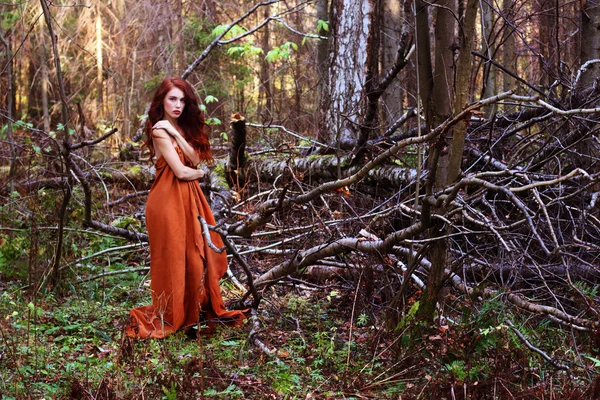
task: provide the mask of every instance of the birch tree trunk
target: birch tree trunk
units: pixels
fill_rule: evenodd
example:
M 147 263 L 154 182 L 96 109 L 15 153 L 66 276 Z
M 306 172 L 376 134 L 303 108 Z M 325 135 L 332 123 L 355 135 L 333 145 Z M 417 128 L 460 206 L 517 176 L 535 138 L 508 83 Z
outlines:
M 339 141 L 356 137 L 356 125 L 360 120 L 368 74 L 375 72 L 369 70 L 369 57 L 377 56 L 378 49 L 371 33 L 375 7 L 378 0 L 334 0 L 332 6 L 330 29 L 332 41 L 330 47 L 329 94 L 330 102 L 326 120 L 326 130 Z
M 600 0 L 587 0 L 584 4 L 581 14 L 581 52 L 580 56 L 582 65 L 587 61 L 596 59 L 600 59 L 600 35 L 597 28 L 600 27 Z M 593 63 L 588 67 L 586 72 L 582 76 L 581 81 L 581 85 L 586 86 L 591 86 L 600 74 L 600 63 Z

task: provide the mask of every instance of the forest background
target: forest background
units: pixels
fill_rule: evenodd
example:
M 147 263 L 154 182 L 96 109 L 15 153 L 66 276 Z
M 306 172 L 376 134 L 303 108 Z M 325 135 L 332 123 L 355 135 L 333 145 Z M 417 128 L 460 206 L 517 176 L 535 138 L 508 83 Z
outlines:
M 0 2 L 0 394 L 3 399 L 42 398 L 130 399 L 145 398 L 263 398 L 587 399 L 600 397 L 598 265 L 600 246 L 598 136 L 600 109 L 600 4 L 596 1 L 538 0 L 376 0 L 162 1 L 89 0 L 79 3 L 17 0 Z M 244 327 L 189 339 L 181 333 L 160 341 L 131 341 L 121 334 L 129 308 L 149 303 L 147 237 L 144 227 L 144 202 L 154 176 L 142 132 L 150 97 L 164 76 L 182 76 L 195 87 L 210 126 L 215 163 L 203 166 L 209 177 L 200 182 L 215 213 L 217 226 L 229 254 L 230 270 L 221 285 L 230 305 L 253 309 Z

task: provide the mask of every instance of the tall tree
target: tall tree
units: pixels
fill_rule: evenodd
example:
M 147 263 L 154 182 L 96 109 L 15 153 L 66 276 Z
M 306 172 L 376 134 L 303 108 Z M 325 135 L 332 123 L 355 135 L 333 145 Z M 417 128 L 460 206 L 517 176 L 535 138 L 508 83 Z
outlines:
M 435 42 L 432 50 L 430 39 L 429 26 L 429 3 L 422 0 L 415 0 L 416 22 L 416 37 L 420 96 L 423 107 L 428 131 L 434 129 L 452 114 L 452 102 L 454 95 L 453 75 L 454 69 L 454 47 L 456 35 L 456 13 L 457 5 L 455 0 L 445 0 L 437 3 L 434 33 Z M 438 298 L 444 279 L 444 272 L 447 261 L 447 242 L 443 237 L 434 241 L 431 248 L 430 258 L 432 265 L 430 269 L 423 301 L 419 310 L 419 317 L 426 321 L 431 321 L 434 314 Z M 442 137 L 430 149 L 428 160 L 429 177 L 426 192 L 426 196 L 432 196 L 434 191 L 445 187 L 448 181 L 448 175 L 449 155 L 446 149 L 448 138 Z M 444 236 L 444 227 L 437 221 L 433 221 L 433 226 L 431 232 L 432 237 L 437 238 Z M 430 58 L 433 49 L 435 64 Z

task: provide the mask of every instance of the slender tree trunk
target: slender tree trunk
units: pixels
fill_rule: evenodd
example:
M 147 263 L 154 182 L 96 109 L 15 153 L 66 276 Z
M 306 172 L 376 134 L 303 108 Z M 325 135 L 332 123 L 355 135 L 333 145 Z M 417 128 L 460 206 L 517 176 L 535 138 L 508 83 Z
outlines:
M 39 23 L 40 56 L 41 86 L 42 109 L 43 119 L 43 128 L 45 132 L 50 132 L 51 126 L 49 112 L 49 75 L 48 64 L 47 41 L 46 34 L 43 29 L 43 25 Z
M 429 28 L 428 3 L 422 0 L 416 0 L 416 22 L 419 77 L 419 84 L 428 130 L 433 128 L 449 117 L 452 111 L 453 89 L 453 44 L 456 28 L 455 24 L 456 4 L 455 0 L 445 0 L 437 2 L 438 7 L 435 25 L 435 74 L 432 67 L 429 38 Z M 435 311 L 438 296 L 442 286 L 447 259 L 447 243 L 445 239 L 440 239 L 433 242 L 430 254 L 431 268 L 428 275 L 427 284 L 418 313 L 418 318 L 427 322 L 432 322 Z M 434 190 L 444 187 L 447 183 L 449 158 L 447 151 L 442 151 L 447 145 L 445 137 L 441 137 L 436 144 L 431 145 L 428 166 L 430 174 L 426 188 L 426 195 L 431 196 Z M 442 237 L 445 233 L 443 226 L 439 221 L 435 221 L 431 231 L 432 237 Z
M 553 68 L 553 62 L 554 54 L 552 48 L 551 50 L 553 40 L 552 35 L 552 30 L 554 22 L 553 13 L 554 5 L 554 0 L 536 0 L 534 10 L 537 14 L 538 30 L 539 39 L 538 60 L 540 68 L 540 86 L 547 89 L 555 76 Z
M 477 6 L 478 0 L 467 0 L 465 11 L 465 15 L 462 21 L 462 25 L 460 43 L 460 52 L 457 63 L 455 86 L 454 111 L 455 115 L 465 107 L 469 101 L 469 84 L 472 71 L 471 67 L 472 61 L 471 51 L 473 47 L 475 32 L 475 25 L 477 14 Z M 461 170 L 462 159 L 466 135 L 467 125 L 467 121 L 463 120 L 455 126 L 450 149 L 450 158 L 448 172 L 447 183 L 453 183 L 457 179 Z
M 11 194 L 14 190 L 14 180 L 16 165 L 16 150 L 14 141 L 12 120 L 14 120 L 13 109 L 13 102 L 14 84 L 12 63 L 12 49 L 10 44 L 10 40 L 5 37 L 3 32 L 0 29 L 0 40 L 3 44 L 6 51 L 6 58 L 7 62 L 6 66 L 7 80 L 7 90 L 6 94 L 7 102 L 7 112 L 8 116 L 7 125 L 7 137 L 9 142 L 10 150 L 9 184 Z
M 329 108 L 329 89 L 328 85 L 329 79 L 329 65 L 328 61 L 329 53 L 329 39 L 318 39 L 317 46 L 317 60 L 318 82 L 318 103 L 319 110 L 318 117 L 318 140 L 326 144 L 330 137 L 327 130 L 326 117 L 326 113 Z M 324 37 L 329 37 L 329 32 L 325 29 L 323 25 L 319 25 L 319 21 L 329 22 L 328 0 L 317 0 L 317 19 L 318 35 Z
M 182 0 L 175 0 L 175 5 L 174 9 L 175 15 L 175 22 L 174 26 L 176 49 L 176 64 L 175 68 L 178 75 L 182 73 L 187 66 L 185 60 L 185 46 L 184 27 L 183 8 L 183 4 Z
M 503 8 L 504 16 L 507 21 L 504 28 L 504 34 L 505 38 L 503 48 L 503 64 L 511 71 L 518 75 L 518 59 L 517 57 L 515 36 L 514 17 L 515 0 L 503 0 Z M 511 75 L 504 73 L 503 76 L 503 91 L 516 90 L 516 80 Z
M 415 0 L 416 48 L 418 80 L 418 97 L 420 98 L 425 118 L 427 129 L 432 129 L 433 110 L 431 100 L 433 85 L 433 69 L 430 51 L 431 45 L 429 27 L 429 13 L 428 4 L 421 0 Z
M 366 143 L 374 134 L 378 121 L 377 119 L 378 113 L 379 96 L 374 96 L 375 90 L 379 84 L 379 72 L 381 39 L 380 28 L 383 24 L 383 19 L 382 6 L 383 0 L 374 0 L 372 3 L 372 9 L 370 17 L 369 34 L 369 42 L 367 48 L 367 53 L 365 83 L 364 87 L 365 93 L 361 113 L 365 117 L 361 119 L 367 123 L 362 125 L 359 130 L 358 142 L 356 148 L 358 161 L 363 150 L 363 147 Z
M 396 53 L 400 39 L 402 24 L 403 17 L 401 0 L 386 0 L 384 3 L 383 20 L 382 49 L 381 63 L 382 67 L 382 71 L 388 71 L 392 66 L 396 57 Z M 382 97 L 382 108 L 381 113 L 383 125 L 387 125 L 390 121 L 395 121 L 403 112 L 402 86 L 399 80 L 391 85 Z
M 488 58 L 493 59 L 495 58 L 496 49 L 494 28 L 495 20 L 495 11 L 492 4 L 485 1 L 482 4 L 482 17 L 483 19 L 481 24 L 482 30 L 482 51 Z M 489 62 L 484 64 L 484 90 L 482 98 L 489 98 L 494 96 L 497 91 L 497 69 Z M 484 109 L 487 118 L 489 118 L 496 113 L 497 109 L 496 104 L 492 104 Z
M 123 64 L 123 72 L 121 89 L 122 91 L 123 117 L 122 138 L 125 141 L 129 139 L 131 124 L 130 116 L 131 112 L 130 108 L 131 106 L 131 101 L 128 76 L 129 68 L 133 69 L 135 66 L 135 62 L 130 63 L 128 59 L 127 42 L 124 38 L 121 45 L 121 61 Z M 132 58 L 135 60 L 135 50 Z M 131 75 L 132 83 L 134 77 Z
M 273 109 L 272 98 L 273 100 L 272 81 L 270 71 L 270 65 L 264 56 L 261 62 L 260 76 L 261 84 L 259 94 L 260 99 L 258 109 L 258 113 L 262 120 L 270 121 L 273 117 Z M 262 41 L 261 45 L 265 56 L 268 53 L 270 36 L 269 24 L 266 24 L 263 29 Z M 264 6 L 264 13 L 263 15 L 265 19 L 269 17 L 270 13 L 270 6 Z
M 95 31 L 96 35 L 96 62 L 97 76 L 96 80 L 97 88 L 98 116 L 100 119 L 104 118 L 104 104 L 103 95 L 104 91 L 103 86 L 104 86 L 103 77 L 103 49 L 102 26 L 102 19 L 100 9 L 100 5 L 96 5 L 96 10 Z
M 66 224 L 67 210 L 72 194 L 72 189 L 73 179 L 71 173 L 69 122 L 67 99 L 64 87 L 59 53 L 57 43 L 57 38 L 54 33 L 52 22 L 52 17 L 47 5 L 46 0 L 41 0 L 42 9 L 51 40 L 55 64 L 57 81 L 62 107 L 62 121 L 63 125 L 61 153 L 64 169 L 64 173 L 69 181 L 64 189 L 64 193 L 58 216 L 58 224 L 57 237 L 53 262 L 48 275 L 50 280 L 55 284 L 59 283 L 60 265 L 62 256 L 64 236 L 64 228 Z
M 456 12 L 456 0 L 437 1 L 440 6 L 437 10 L 435 29 L 435 67 L 433 78 L 432 98 L 430 100 L 433 111 L 431 118 L 432 123 L 429 127 L 434 128 L 452 115 L 452 103 L 454 96 L 453 92 L 454 82 L 454 53 L 456 22 L 455 16 L 451 11 Z M 449 157 L 447 150 L 440 158 L 437 168 L 437 177 L 436 188 L 440 189 L 446 186 L 447 180 Z

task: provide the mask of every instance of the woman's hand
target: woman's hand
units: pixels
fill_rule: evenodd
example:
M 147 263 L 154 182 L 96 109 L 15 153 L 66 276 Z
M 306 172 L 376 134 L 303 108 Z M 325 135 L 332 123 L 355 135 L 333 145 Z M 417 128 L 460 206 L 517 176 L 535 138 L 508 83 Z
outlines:
M 161 120 L 156 123 L 152 128 L 153 129 L 164 129 L 168 134 L 176 139 L 180 136 L 181 136 L 178 130 L 167 120 Z

